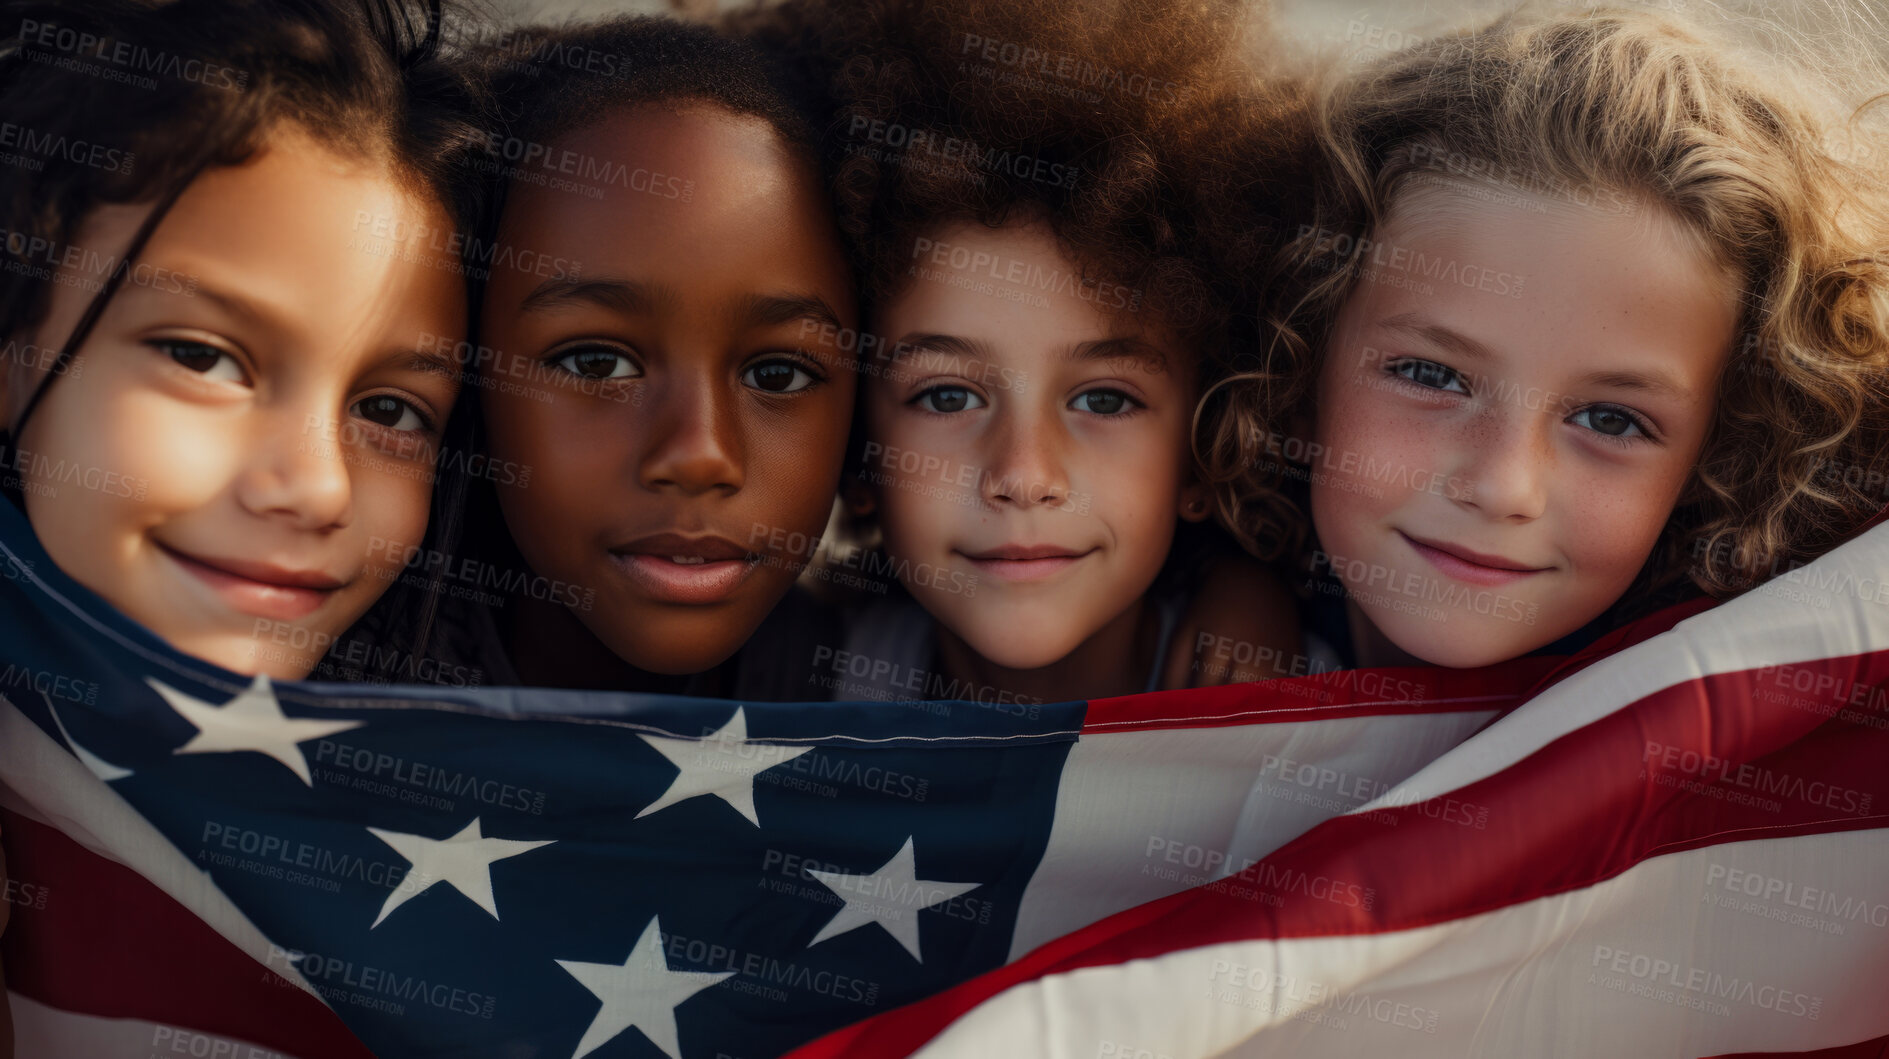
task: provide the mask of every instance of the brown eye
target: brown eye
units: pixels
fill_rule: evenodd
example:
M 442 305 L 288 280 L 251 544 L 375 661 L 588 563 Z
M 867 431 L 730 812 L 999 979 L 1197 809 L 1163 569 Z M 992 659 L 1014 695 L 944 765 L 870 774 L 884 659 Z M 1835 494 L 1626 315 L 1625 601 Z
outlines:
M 246 379 L 240 363 L 231 354 L 205 343 L 179 339 L 158 339 L 148 342 L 150 346 L 168 354 L 172 361 L 189 370 L 217 381 L 245 383 Z
M 1613 406 L 1597 405 L 1577 411 L 1570 421 L 1578 422 L 1585 417 L 1585 426 L 1597 433 L 1610 437 L 1623 438 L 1645 433 L 1639 422 L 1624 410 Z
M 429 425 L 423 415 L 409 402 L 392 395 L 383 394 L 368 397 L 356 402 L 350 410 L 353 414 L 387 429 L 402 431 L 415 431 L 429 429 Z
M 802 367 L 790 360 L 768 360 L 750 367 L 742 377 L 743 383 L 755 389 L 769 393 L 788 393 L 806 389 L 815 381 L 814 377 Z
M 607 347 L 588 347 L 564 353 L 552 361 L 560 369 L 587 379 L 603 379 L 636 377 L 642 374 L 634 361 L 621 352 Z

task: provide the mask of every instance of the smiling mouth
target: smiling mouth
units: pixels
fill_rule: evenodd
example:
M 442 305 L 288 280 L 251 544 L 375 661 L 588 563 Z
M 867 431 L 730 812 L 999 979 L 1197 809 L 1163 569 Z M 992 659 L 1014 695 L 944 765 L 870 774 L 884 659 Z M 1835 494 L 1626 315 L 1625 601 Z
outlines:
M 295 621 L 306 617 L 326 603 L 349 582 L 312 570 L 298 570 L 244 560 L 193 556 L 170 546 L 154 542 L 158 550 L 209 590 L 229 608 L 248 616 L 283 621 Z
M 1484 554 L 1439 542 L 1425 541 L 1397 530 L 1399 536 L 1418 554 L 1444 574 L 1455 579 L 1481 585 L 1507 584 L 1554 568 L 1550 567 L 1533 567 L 1503 557 Z
M 645 595 L 660 602 L 684 605 L 707 605 L 725 601 L 749 578 L 763 557 L 720 536 L 690 537 L 669 533 L 640 538 L 609 552 L 612 560 Z
M 979 572 L 1000 580 L 1012 582 L 1031 582 L 1047 579 L 1069 569 L 1097 550 L 1094 546 L 1086 550 L 1050 545 L 1012 545 L 975 552 L 957 550 L 957 554 L 970 561 Z

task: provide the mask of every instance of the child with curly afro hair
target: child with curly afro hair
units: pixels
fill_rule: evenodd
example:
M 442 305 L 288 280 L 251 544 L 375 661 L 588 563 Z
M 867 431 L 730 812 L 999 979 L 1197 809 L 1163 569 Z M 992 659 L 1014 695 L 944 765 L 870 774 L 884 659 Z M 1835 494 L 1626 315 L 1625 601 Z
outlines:
M 874 540 L 868 565 L 895 576 L 904 590 L 865 609 L 852 624 L 847 647 L 872 677 L 835 689 L 839 698 L 963 698 L 1000 702 L 1089 698 L 1282 674 L 1203 664 L 1203 645 L 1238 642 L 1244 657 L 1290 660 L 1300 653 L 1293 604 L 1280 579 L 1264 565 L 1290 537 L 1291 509 L 1273 499 L 1211 486 L 1192 454 L 1201 396 L 1254 355 L 1260 314 L 1241 290 L 1247 273 L 1266 266 L 1290 230 L 1253 222 L 1303 195 L 1311 148 L 1305 111 L 1290 81 L 1261 76 L 1252 5 L 1134 0 L 1103 13 L 1066 4 L 789 3 L 735 19 L 829 98 L 835 116 L 824 137 L 840 219 L 859 268 L 867 328 L 849 344 L 863 373 L 847 508 Z M 1191 605 L 1209 577 L 1239 604 L 1208 615 Z M 1264 521 L 1245 555 L 1213 520 L 1217 510 L 1228 525 Z

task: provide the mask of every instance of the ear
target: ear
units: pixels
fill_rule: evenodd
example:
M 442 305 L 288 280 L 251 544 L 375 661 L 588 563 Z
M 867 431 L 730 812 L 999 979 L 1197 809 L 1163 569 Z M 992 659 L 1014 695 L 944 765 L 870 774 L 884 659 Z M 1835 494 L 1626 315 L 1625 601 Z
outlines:
M 1207 485 L 1198 481 L 1191 481 L 1181 489 L 1179 500 L 1179 517 L 1185 521 L 1197 523 L 1207 520 L 1212 515 L 1211 492 Z

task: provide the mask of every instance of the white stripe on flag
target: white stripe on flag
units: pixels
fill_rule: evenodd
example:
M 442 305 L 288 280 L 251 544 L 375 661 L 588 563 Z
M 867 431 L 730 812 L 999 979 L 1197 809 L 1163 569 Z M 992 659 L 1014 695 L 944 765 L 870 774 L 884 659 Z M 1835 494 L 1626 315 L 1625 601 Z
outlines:
M 1710 846 L 1651 859 L 1593 886 L 1423 928 L 1381 934 L 1232 942 L 1055 975 L 1013 987 L 961 1018 L 918 1054 L 929 1057 L 1020 1055 L 1079 1058 L 1143 1056 L 1177 1059 L 1215 1055 L 1289 1055 L 1297 1059 L 1393 1054 L 1403 1059 L 1566 1057 L 1695 1059 L 1725 1053 L 1810 1050 L 1853 1043 L 1889 1033 L 1889 1007 L 1882 1003 L 1883 982 L 1889 978 L 1889 830 L 1839 832 Z M 1795 907 L 1773 879 L 1813 908 Z
M 85 848 L 131 868 L 260 963 L 312 995 L 317 995 L 297 969 L 281 960 L 270 961 L 271 944 L 260 930 L 215 886 L 207 872 L 200 869 L 118 795 L 7 700 L 0 695 L 0 786 L 0 797 L 21 804 L 30 814 L 56 828 Z
M 1382 805 L 1407 805 L 1435 798 L 1506 769 L 1556 739 L 1659 690 L 1703 676 L 1859 654 L 1889 646 L 1889 523 L 1883 524 L 1821 558 L 1726 603 L 1679 623 L 1672 630 L 1622 651 L 1554 685 L 1468 744 L 1446 755 L 1380 800 Z
M 1383 792 L 1462 741 L 1493 717 L 1493 711 L 1358 717 L 1258 725 L 1085 734 L 1071 749 L 1060 778 L 1051 833 L 1043 861 L 1025 889 L 1009 959 L 1014 960 L 1047 942 L 1117 912 L 1233 874 L 1317 824 Z

